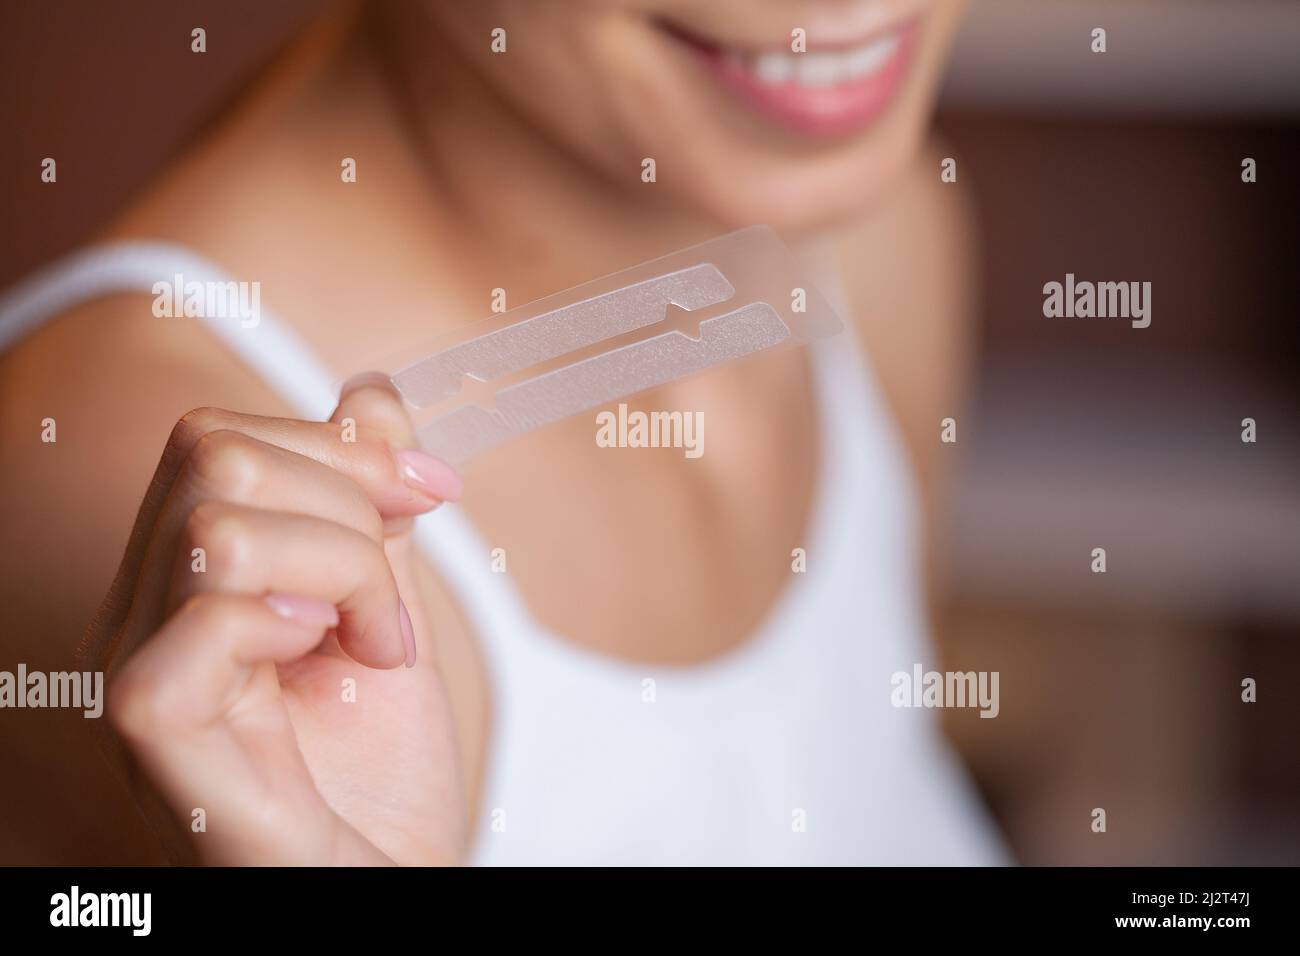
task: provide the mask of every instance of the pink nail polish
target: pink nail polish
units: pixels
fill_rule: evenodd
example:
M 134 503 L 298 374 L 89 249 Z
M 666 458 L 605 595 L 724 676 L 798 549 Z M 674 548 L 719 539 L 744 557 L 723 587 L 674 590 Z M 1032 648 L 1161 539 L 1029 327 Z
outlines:
M 410 669 L 415 663 L 417 650 L 412 622 L 404 602 L 399 601 L 399 612 L 401 628 L 405 651 L 405 666 Z
M 460 475 L 448 465 L 436 458 L 421 451 L 412 449 L 395 450 L 394 455 L 403 479 L 407 485 L 422 493 L 444 501 L 456 501 L 463 493 L 463 481 Z
M 264 600 L 275 613 L 282 617 L 310 627 L 329 628 L 337 627 L 339 620 L 338 610 L 335 606 L 326 601 L 294 595 L 273 593 L 265 596 Z

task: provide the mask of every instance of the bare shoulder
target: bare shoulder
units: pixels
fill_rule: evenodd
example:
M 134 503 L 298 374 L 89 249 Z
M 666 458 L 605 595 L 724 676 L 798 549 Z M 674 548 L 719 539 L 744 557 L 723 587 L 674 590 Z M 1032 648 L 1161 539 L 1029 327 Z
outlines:
M 20 646 L 8 648 L 41 657 L 77 639 L 110 582 L 142 496 L 173 423 L 190 408 L 211 404 L 278 411 L 275 400 L 198 320 L 155 318 L 148 295 L 118 295 L 87 303 L 51 321 L 0 356 L 0 448 L 4 449 L 0 519 L 14 547 L 4 549 L 1 583 L 4 630 Z

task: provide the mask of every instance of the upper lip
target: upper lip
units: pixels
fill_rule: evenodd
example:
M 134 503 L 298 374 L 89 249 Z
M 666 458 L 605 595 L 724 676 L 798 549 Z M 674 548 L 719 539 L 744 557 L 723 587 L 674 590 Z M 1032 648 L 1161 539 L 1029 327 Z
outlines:
M 830 15 L 809 18 L 807 24 L 791 23 L 790 30 L 801 25 L 806 31 L 807 48 L 833 52 L 860 47 L 889 34 L 901 31 L 914 17 L 913 11 L 901 14 L 895 12 L 893 16 L 857 17 L 851 25 L 845 25 L 841 17 Z M 669 19 L 659 19 L 660 26 L 687 42 L 709 50 L 753 54 L 781 51 L 789 51 L 789 31 L 785 33 L 785 41 L 774 42 L 770 31 L 761 36 L 745 35 L 723 39 L 698 32 L 693 28 Z

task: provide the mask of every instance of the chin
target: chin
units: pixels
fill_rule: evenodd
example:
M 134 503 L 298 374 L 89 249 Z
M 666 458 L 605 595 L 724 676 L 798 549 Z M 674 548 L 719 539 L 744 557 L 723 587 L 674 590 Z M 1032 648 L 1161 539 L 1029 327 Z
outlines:
M 920 117 L 885 142 L 811 160 L 762 155 L 749 150 L 711 156 L 681 157 L 683 174 L 670 185 L 677 201 L 727 229 L 763 223 L 785 232 L 804 233 L 833 229 L 870 215 L 873 208 L 886 199 L 909 165 L 915 161 L 924 135 L 924 122 Z

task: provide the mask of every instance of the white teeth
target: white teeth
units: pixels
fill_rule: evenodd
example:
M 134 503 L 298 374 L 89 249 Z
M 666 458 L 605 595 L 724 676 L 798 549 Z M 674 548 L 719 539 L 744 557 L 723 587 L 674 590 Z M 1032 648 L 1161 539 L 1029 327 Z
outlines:
M 860 76 L 875 72 L 891 58 L 900 43 L 897 34 L 891 34 L 848 54 L 848 69 L 851 76 Z
M 768 85 L 780 85 L 792 82 L 807 87 L 829 86 L 864 77 L 877 71 L 892 57 L 899 44 L 898 34 L 888 34 L 862 46 L 833 52 L 825 51 L 799 53 L 775 51 L 727 57 L 732 62 L 740 62 L 762 83 Z
M 798 67 L 795 74 L 796 82 L 804 86 L 827 86 L 838 82 L 843 71 L 844 60 L 835 54 L 823 53 L 806 53 L 798 57 Z
M 797 67 L 795 55 L 778 52 L 768 52 L 752 57 L 745 57 L 747 65 L 762 83 L 772 85 L 784 84 L 794 78 Z

